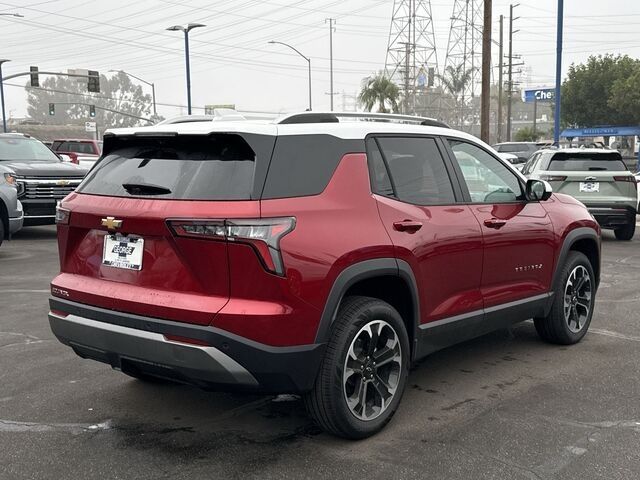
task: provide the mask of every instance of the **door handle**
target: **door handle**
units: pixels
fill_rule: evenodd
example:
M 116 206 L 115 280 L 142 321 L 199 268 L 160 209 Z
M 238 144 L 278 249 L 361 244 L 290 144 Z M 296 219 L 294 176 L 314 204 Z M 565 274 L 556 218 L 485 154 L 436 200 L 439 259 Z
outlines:
M 492 218 L 484 221 L 484 225 L 489 228 L 499 229 L 504 226 L 507 222 L 506 220 Z
M 402 221 L 398 221 L 393 223 L 394 228 L 398 231 L 403 232 L 413 233 L 417 231 L 422 227 L 422 223 L 418 221 L 408 220 L 404 220 Z

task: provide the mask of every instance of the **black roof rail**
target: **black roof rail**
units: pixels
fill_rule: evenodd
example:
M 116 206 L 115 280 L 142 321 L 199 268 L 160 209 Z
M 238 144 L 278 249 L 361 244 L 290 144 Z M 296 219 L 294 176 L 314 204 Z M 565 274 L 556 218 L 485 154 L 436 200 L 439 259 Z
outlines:
M 450 128 L 448 124 L 432 118 L 398 114 L 373 113 L 369 112 L 302 112 L 285 116 L 275 123 L 280 124 L 324 123 L 336 123 L 340 122 L 340 118 L 349 118 L 372 121 L 385 122 L 407 123 L 444 128 Z

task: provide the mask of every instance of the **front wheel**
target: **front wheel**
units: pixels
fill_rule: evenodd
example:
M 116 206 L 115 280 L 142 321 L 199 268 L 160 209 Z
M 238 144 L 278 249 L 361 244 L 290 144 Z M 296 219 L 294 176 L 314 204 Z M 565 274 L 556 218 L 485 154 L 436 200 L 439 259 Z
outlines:
M 567 345 L 579 342 L 584 336 L 589 328 L 595 304 L 596 286 L 593 268 L 589 260 L 582 252 L 570 251 L 566 261 L 560 273 L 560 279 L 554 293 L 554 301 L 548 317 L 534 319 L 535 328 L 541 338 L 551 343 Z
M 381 430 L 390 420 L 397 409 L 406 385 L 409 363 L 409 342 L 405 324 L 396 310 L 390 305 L 378 299 L 354 296 L 346 298 L 340 307 L 321 368 L 312 391 L 305 395 L 305 404 L 309 413 L 324 430 L 339 436 L 352 439 L 366 438 Z

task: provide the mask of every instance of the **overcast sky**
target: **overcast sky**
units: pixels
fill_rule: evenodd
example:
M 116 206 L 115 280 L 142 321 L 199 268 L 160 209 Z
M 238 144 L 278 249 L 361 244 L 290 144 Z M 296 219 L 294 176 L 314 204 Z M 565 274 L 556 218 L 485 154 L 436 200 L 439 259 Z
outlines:
M 337 109 L 342 108 L 342 91 L 354 96 L 362 78 L 384 68 L 393 0 L 135 0 L 10 0 L 0 2 L 0 12 L 19 12 L 24 18 L 0 17 L 0 57 L 13 60 L 2 68 L 5 75 L 27 70 L 31 64 L 43 70 L 65 71 L 70 68 L 87 68 L 106 73 L 111 69 L 122 69 L 156 84 L 159 114 L 169 116 L 181 113 L 180 105 L 186 105 L 183 34 L 164 30 L 170 25 L 198 22 L 208 26 L 191 32 L 193 106 L 232 103 L 245 110 L 278 112 L 302 110 L 307 106 L 306 61 L 284 47 L 267 43 L 271 39 L 292 44 L 312 59 L 314 109 L 329 109 L 329 31 L 325 19 L 334 17 L 337 21 L 334 37 L 334 73 Z M 640 0 L 565 0 L 564 72 L 572 62 L 582 62 L 591 54 L 618 53 L 640 58 Z M 530 84 L 553 84 L 555 67 L 555 28 L 556 0 L 521 0 L 515 11 L 520 18 L 515 22 L 514 53 L 522 55 Z M 453 1 L 435 0 L 432 5 L 439 62 L 442 69 L 446 52 Z M 23 117 L 26 109 L 24 89 L 9 85 L 5 89 L 8 116 Z M 509 13 L 509 1 L 494 2 L 494 37 L 497 41 L 498 15 Z M 7 82 L 23 85 L 27 78 Z

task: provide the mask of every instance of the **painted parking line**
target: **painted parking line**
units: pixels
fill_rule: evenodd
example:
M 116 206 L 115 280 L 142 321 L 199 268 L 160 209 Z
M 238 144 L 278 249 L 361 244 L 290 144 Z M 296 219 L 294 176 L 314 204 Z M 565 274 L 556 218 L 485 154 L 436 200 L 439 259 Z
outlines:
M 0 293 L 12 294 L 25 293 L 50 293 L 50 289 L 0 289 Z
M 628 335 L 624 334 L 603 329 L 593 328 L 589 328 L 588 332 L 591 333 L 622 339 L 631 341 L 640 342 L 640 336 Z

